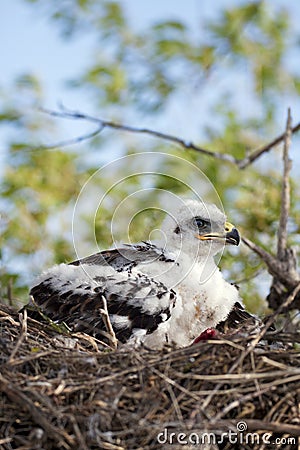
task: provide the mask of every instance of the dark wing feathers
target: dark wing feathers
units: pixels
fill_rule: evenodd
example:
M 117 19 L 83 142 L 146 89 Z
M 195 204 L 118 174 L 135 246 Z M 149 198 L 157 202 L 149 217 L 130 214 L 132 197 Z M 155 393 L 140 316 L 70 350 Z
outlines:
M 148 242 L 142 242 L 141 244 L 129 245 L 119 248 L 100 252 L 70 263 L 70 265 L 75 265 L 77 266 L 81 264 L 100 265 L 100 266 L 109 265 L 116 270 L 127 270 L 139 264 L 146 264 L 156 260 L 168 262 L 174 262 L 175 260 L 173 257 L 165 253 L 163 249 L 159 248 Z
M 107 303 L 107 307 L 116 336 L 119 341 L 124 343 L 131 337 L 134 330 L 139 329 L 144 330 L 145 334 L 154 332 L 160 323 L 170 318 L 172 308 L 175 304 L 176 296 L 175 292 L 167 288 L 163 284 L 152 279 L 143 274 L 136 274 L 124 273 L 121 280 L 118 279 L 118 272 L 115 277 L 95 277 L 94 281 L 98 283 L 80 284 L 74 287 L 70 281 L 48 276 L 41 282 L 30 290 L 30 294 L 40 311 L 54 321 L 63 322 L 72 330 L 84 332 L 108 343 L 107 332 L 100 311 L 103 306 L 103 295 Z M 145 301 L 150 299 L 154 301 L 154 308 L 150 310 L 145 307 Z M 28 314 L 35 318 L 37 313 L 29 310 Z M 165 300 L 160 305 L 161 297 Z
M 253 330 L 263 325 L 262 321 L 256 316 L 247 312 L 243 306 L 238 302 L 236 302 L 233 307 L 226 319 L 218 324 L 216 327 L 217 330 L 223 333 L 227 333 L 236 330 L 244 329 Z

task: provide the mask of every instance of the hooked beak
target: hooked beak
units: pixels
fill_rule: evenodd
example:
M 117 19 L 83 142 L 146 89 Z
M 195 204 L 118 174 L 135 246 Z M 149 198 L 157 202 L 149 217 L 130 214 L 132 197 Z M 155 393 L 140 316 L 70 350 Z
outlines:
M 229 244 L 238 246 L 240 242 L 240 236 L 238 230 L 231 223 L 227 222 L 226 221 L 225 226 L 224 233 L 210 233 L 203 235 L 196 235 L 197 238 L 201 240 L 225 240 L 225 244 Z

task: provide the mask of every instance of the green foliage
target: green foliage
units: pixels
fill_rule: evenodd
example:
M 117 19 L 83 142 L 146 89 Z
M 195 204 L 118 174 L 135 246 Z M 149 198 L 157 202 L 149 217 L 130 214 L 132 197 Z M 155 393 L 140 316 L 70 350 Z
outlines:
M 8 167 L 4 176 L 2 195 L 13 207 L 10 213 L 9 221 L 10 225 L 4 233 L 4 237 L 12 246 L 16 252 L 29 253 L 38 250 L 43 240 L 43 230 L 51 213 L 66 205 L 72 197 L 76 196 L 78 189 L 77 175 L 73 162 L 74 156 L 58 151 L 46 152 L 48 151 L 38 151 L 30 154 L 30 158 L 26 158 L 24 162 L 14 167 Z
M 213 33 L 215 38 L 222 40 L 221 53 L 228 55 L 235 59 L 245 62 L 253 73 L 255 81 L 256 92 L 261 95 L 265 96 L 271 92 L 277 91 L 282 88 L 287 81 L 288 74 L 284 69 L 283 60 L 289 26 L 289 17 L 287 12 L 283 8 L 276 14 L 270 10 L 270 4 L 264 0 L 259 2 L 250 2 L 236 8 L 224 11 L 221 20 L 216 24 L 211 24 L 210 28 Z
M 231 6 L 223 9 L 213 22 L 206 24 L 200 35 L 182 20 L 172 17 L 159 20 L 140 32 L 131 25 L 122 1 L 70 0 L 62 2 L 27 0 L 34 8 L 40 7 L 43 14 L 52 19 L 53 27 L 58 25 L 65 38 L 72 39 L 83 32 L 95 35 L 95 49 L 88 68 L 80 76 L 68 82 L 73 89 L 90 90 L 92 99 L 104 117 L 111 108 L 120 121 L 127 122 L 128 113 L 155 119 L 155 124 L 172 115 L 168 109 L 172 102 L 185 98 L 183 115 L 197 115 L 197 111 L 189 111 L 190 104 L 200 85 L 203 92 L 210 75 L 222 73 L 228 82 L 225 87 L 217 86 L 218 94 L 211 107 L 212 124 L 203 131 L 202 146 L 240 158 L 283 130 L 285 124 L 276 122 L 282 96 L 299 92 L 300 80 L 285 64 L 291 40 L 291 19 L 284 8 L 272 9 L 272 3 L 267 1 L 233 2 Z M 9 93 L 2 89 L 1 95 L 0 122 L 6 125 L 10 123 L 18 132 L 19 140 L 13 139 L 9 142 L 1 192 L 3 197 L 3 254 L 2 273 L 4 286 L 10 277 L 14 277 L 16 295 L 23 295 L 26 278 L 22 272 L 37 270 L 31 260 L 41 254 L 42 266 L 75 258 L 70 236 L 70 216 L 80 189 L 97 168 L 87 163 L 86 152 L 103 151 L 103 142 L 108 148 L 109 138 L 86 143 L 81 155 L 64 148 L 50 151 L 38 147 L 42 136 L 44 142 L 54 143 L 56 129 L 53 121 L 39 115 L 28 115 L 28 105 L 43 104 L 43 91 L 40 81 L 31 74 L 21 74 Z M 275 251 L 280 199 L 280 160 L 275 152 L 265 156 L 262 162 L 241 171 L 227 164 L 189 152 L 183 152 L 153 139 L 146 142 L 144 148 L 137 136 L 122 139 L 123 154 L 133 154 L 135 148 L 160 151 L 179 156 L 199 167 L 215 185 L 230 219 L 236 222 L 243 234 L 268 249 Z M 83 211 L 81 216 L 82 224 L 82 240 L 88 244 L 92 242 L 94 233 L 101 249 L 112 244 L 111 221 L 116 207 L 134 192 L 144 187 L 144 180 L 133 176 L 129 182 L 109 192 L 109 200 L 93 219 Z M 228 279 L 240 281 L 242 296 L 255 311 L 263 307 L 260 280 L 263 264 L 252 254 L 241 247 L 239 255 L 227 251 L 222 262 L 223 269 L 228 271 Z M 133 197 L 127 209 L 128 217 L 151 201 L 159 206 L 164 198 L 162 192 L 167 189 L 176 194 L 185 194 L 189 191 L 173 177 L 152 178 L 152 188 L 140 197 Z M 135 241 L 146 237 L 161 220 L 161 213 L 137 214 L 128 229 L 120 218 L 115 225 L 115 234 L 118 239 Z M 242 101 L 238 104 L 232 101 L 236 78 L 242 66 L 247 69 L 249 86 L 248 93 L 256 106 L 253 112 L 246 110 Z M 156 171 L 177 173 L 188 178 L 186 166 L 178 162 L 160 158 Z M 126 171 L 124 166 L 116 175 L 109 171 L 94 182 L 94 192 L 100 195 L 110 189 L 112 176 L 122 177 Z M 299 231 L 299 191 L 295 182 L 293 186 L 292 225 L 294 232 Z M 24 270 L 12 269 L 11 261 L 16 261 L 21 257 L 26 262 Z M 145 168 L 141 165 L 136 170 L 141 171 Z

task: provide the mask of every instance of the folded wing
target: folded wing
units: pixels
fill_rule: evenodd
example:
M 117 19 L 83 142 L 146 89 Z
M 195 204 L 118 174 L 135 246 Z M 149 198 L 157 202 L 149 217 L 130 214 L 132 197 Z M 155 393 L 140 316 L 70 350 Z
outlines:
M 101 311 L 104 307 L 103 298 L 105 298 L 111 323 L 118 340 L 123 343 L 136 339 L 142 339 L 146 335 L 152 333 L 164 322 L 168 321 L 176 301 L 176 293 L 160 282 L 153 279 L 130 266 L 130 270 L 123 270 L 119 271 L 109 265 L 97 265 L 95 255 L 79 262 L 71 263 L 70 265 L 62 264 L 55 266 L 42 274 L 30 292 L 37 307 L 53 321 L 64 322 L 70 329 L 87 333 L 107 343 L 107 332 Z M 121 257 L 113 250 L 109 255 L 107 251 L 100 256 L 107 260 L 111 259 L 120 267 L 120 258 L 122 258 L 122 267 L 124 268 L 124 256 Z

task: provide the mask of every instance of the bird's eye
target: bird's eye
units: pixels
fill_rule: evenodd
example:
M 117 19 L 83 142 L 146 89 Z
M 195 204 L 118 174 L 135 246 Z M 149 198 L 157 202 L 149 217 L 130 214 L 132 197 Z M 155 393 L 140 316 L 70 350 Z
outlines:
M 208 222 L 204 220 L 199 217 L 195 217 L 194 219 L 194 223 L 199 230 L 205 228 L 208 224 Z

